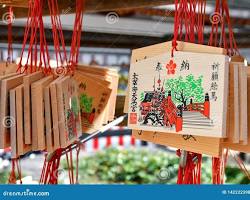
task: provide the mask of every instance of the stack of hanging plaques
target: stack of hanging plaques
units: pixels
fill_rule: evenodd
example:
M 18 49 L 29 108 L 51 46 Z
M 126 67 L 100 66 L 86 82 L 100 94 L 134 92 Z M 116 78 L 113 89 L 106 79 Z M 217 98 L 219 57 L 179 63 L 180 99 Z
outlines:
M 114 119 L 115 107 L 114 107 L 116 100 L 119 76 L 116 70 L 103 67 L 78 66 L 73 76 L 65 75 L 62 76 L 50 75 L 45 76 L 43 72 L 39 71 L 29 74 L 24 74 L 10 73 L 6 71 L 0 77 L 0 118 L 1 122 L 0 129 L 0 149 L 11 147 L 12 151 L 12 158 L 17 158 L 31 151 L 43 151 L 52 152 L 59 148 L 65 148 L 78 140 L 82 133 L 92 133 L 97 130 L 101 129 L 103 125 Z
M 226 140 L 227 144 L 240 144 L 247 145 L 248 138 L 247 101 L 247 70 L 242 61 L 237 58 L 229 58 L 226 54 L 226 49 L 183 42 L 179 42 L 173 58 L 171 59 L 172 41 L 138 49 L 132 51 L 131 63 L 127 99 L 126 97 L 124 112 L 128 113 L 128 125 L 133 131 L 133 136 L 138 139 L 155 143 L 213 156 L 220 156 Z
M 228 148 L 237 151 L 248 153 L 250 152 L 250 113 L 250 107 L 247 102 L 250 102 L 250 68 L 244 65 L 244 58 L 239 56 L 233 56 L 231 62 L 234 68 L 238 68 L 238 91 L 237 88 L 234 91 L 234 100 L 239 102 L 234 107 L 234 109 L 229 110 L 229 116 L 228 118 L 232 121 L 229 121 L 229 128 L 228 132 L 232 134 L 232 137 L 224 140 L 223 145 L 224 148 Z M 229 129 L 232 127 L 233 131 Z M 234 118 L 231 117 L 234 116 Z
M 80 107 L 82 122 L 82 129 L 84 133 L 92 133 L 97 130 L 100 130 L 103 125 L 114 119 L 115 111 L 115 106 L 117 94 L 118 83 L 119 77 L 117 71 L 111 68 L 94 66 L 79 65 L 76 70 L 73 77 L 77 82 L 79 89 L 79 95 Z
M 80 106 L 78 96 L 78 89 L 76 81 L 72 77 L 68 76 L 62 76 L 55 78 L 51 75 L 42 78 L 32 83 L 30 87 L 31 97 L 31 133 L 32 138 L 31 142 L 33 151 L 41 150 L 45 150 L 48 152 L 52 152 L 59 148 L 65 148 L 73 143 L 78 140 L 78 139 L 82 133 L 81 127 Z
M 11 147 L 12 153 L 12 158 L 17 158 L 31 151 L 45 150 L 46 151 L 51 152 L 58 148 L 64 148 L 76 141 L 82 133 L 80 110 L 78 95 L 78 86 L 76 81 L 69 76 L 58 77 L 46 76 L 40 71 L 30 74 L 21 74 L 13 73 L 1 76 L 0 77 L 0 106 L 0 118 L 1 122 L 0 129 L 0 149 Z M 58 127 L 57 132 L 54 131 L 54 127 Z M 58 121 L 53 121 L 53 117 L 58 119 Z M 55 100 L 57 104 L 52 104 Z

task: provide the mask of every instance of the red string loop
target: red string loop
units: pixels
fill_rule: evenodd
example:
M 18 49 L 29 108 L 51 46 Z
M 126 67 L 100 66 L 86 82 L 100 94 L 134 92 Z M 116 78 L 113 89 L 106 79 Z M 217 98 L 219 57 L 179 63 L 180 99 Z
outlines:
M 29 3 L 29 8 L 27 20 L 25 30 L 23 42 L 20 59 L 17 70 L 17 72 L 21 73 L 25 73 L 27 72 L 32 73 L 38 70 L 43 70 L 47 72 L 51 67 L 50 64 L 50 58 L 46 41 L 45 33 L 44 28 L 43 21 L 42 17 L 43 13 L 44 0 L 30 0 Z M 26 46 L 28 43 L 28 48 L 27 57 L 25 63 L 26 64 L 23 64 L 24 54 L 26 50 Z M 40 51 L 38 51 L 38 46 L 40 46 Z
M 11 171 L 9 177 L 8 183 L 11 184 L 16 184 L 18 179 L 20 182 L 21 185 L 22 183 L 22 178 L 21 169 L 20 160 L 19 158 L 15 158 L 11 160 Z
M 41 174 L 39 183 L 42 184 L 56 184 L 58 183 L 59 167 L 62 154 L 62 149 L 57 149 L 53 154 L 53 155 L 48 156 L 46 153 L 45 156 L 42 172 Z M 49 157 L 49 161 L 48 159 Z
M 178 157 L 179 156 L 180 156 L 181 162 L 179 166 L 177 182 L 177 184 L 200 184 L 201 182 L 201 169 L 202 159 L 202 155 L 200 154 L 190 152 L 182 151 L 181 154 L 179 149 L 177 152 Z M 183 153 L 187 154 L 183 157 Z M 183 159 L 185 159 L 184 163 L 183 160 Z
M 81 41 L 81 37 L 83 21 L 83 17 L 85 2 L 84 0 L 76 0 L 76 10 L 74 26 L 72 38 L 71 43 L 70 57 L 69 58 L 70 70 L 73 71 L 75 70 L 77 63 L 78 65 L 79 52 Z
M 191 43 L 197 42 L 200 44 L 202 44 L 204 40 L 204 35 L 205 13 L 206 1 L 204 0 L 175 0 L 175 8 L 174 29 L 174 36 L 173 38 L 171 55 L 173 58 L 174 54 L 174 51 L 177 51 L 177 40 L 182 41 L 189 42 L 193 42 Z

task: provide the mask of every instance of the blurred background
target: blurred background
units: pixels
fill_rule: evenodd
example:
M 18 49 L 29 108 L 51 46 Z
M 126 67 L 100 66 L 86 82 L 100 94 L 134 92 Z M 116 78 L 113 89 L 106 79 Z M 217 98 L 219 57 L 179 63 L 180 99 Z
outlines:
M 108 0 L 93 0 L 86 6 L 87 10 L 84 19 L 79 62 L 83 64 L 107 66 L 115 68 L 119 71 L 120 76 L 119 87 L 119 95 L 117 103 L 117 116 L 122 115 L 125 94 L 127 86 L 130 58 L 132 50 L 138 48 L 171 40 L 173 36 L 174 14 L 174 0 L 141 0 L 133 1 L 129 0 L 125 1 Z M 139 184 L 162 183 L 167 184 L 176 182 L 178 165 L 178 160 L 173 149 L 131 139 L 131 130 L 127 129 L 125 125 L 113 128 L 100 137 L 88 142 L 82 147 L 79 173 L 80 177 L 80 183 L 118 183 Z M 229 0 L 231 19 L 233 25 L 236 40 L 241 53 L 247 60 L 250 60 L 250 4 L 248 0 Z M 24 1 L 13 1 L 21 4 L 21 8 L 14 8 L 13 35 L 13 39 L 14 59 L 18 61 L 21 51 L 27 12 L 27 8 L 21 3 Z M 21 164 L 27 183 L 38 181 L 41 172 L 43 161 L 43 156 L 40 152 L 30 154 L 23 158 Z M 74 21 L 74 1 L 63 1 L 61 7 L 61 19 L 68 52 L 69 51 Z M 7 10 L 8 2 L 0 4 L 0 12 L 1 16 L 0 29 L 0 61 L 6 61 L 7 57 L 8 39 Z M 227 178 L 227 183 L 250 183 L 248 179 L 244 175 L 238 168 L 233 159 L 230 159 L 226 172 Z M 0 182 L 3 183 L 7 182 L 10 164 L 10 149 L 0 150 Z M 207 3 L 205 27 L 205 43 L 207 43 L 211 26 L 211 18 L 214 14 L 214 0 L 208 0 Z M 205 156 L 203 164 L 203 183 L 211 183 L 211 159 Z M 46 31 L 47 42 L 52 45 L 53 38 L 51 33 L 50 18 L 45 16 L 44 20 Z M 68 183 L 65 159 L 61 164 L 60 183 Z M 112 144 L 108 148 L 105 144 L 108 136 L 112 137 Z M 249 162 L 248 156 L 241 154 L 247 166 Z M 52 46 L 50 46 L 50 55 L 55 59 Z

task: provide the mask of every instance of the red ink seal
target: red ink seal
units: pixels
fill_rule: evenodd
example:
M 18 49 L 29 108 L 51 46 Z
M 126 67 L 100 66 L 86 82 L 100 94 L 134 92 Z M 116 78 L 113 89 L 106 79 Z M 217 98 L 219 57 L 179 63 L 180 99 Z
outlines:
M 136 124 L 137 122 L 137 113 L 130 113 L 130 119 L 129 117 L 130 124 Z

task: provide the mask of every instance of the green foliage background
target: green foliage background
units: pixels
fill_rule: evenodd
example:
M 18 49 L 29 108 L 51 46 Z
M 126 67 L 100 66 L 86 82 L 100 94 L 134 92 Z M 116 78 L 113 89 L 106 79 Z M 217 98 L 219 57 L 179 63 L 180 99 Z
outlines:
M 175 184 L 177 179 L 178 165 L 179 160 L 176 155 L 168 153 L 169 152 L 150 150 L 126 149 L 122 150 L 110 148 L 99 152 L 95 154 L 80 159 L 79 166 L 79 170 L 80 184 L 98 183 L 107 184 Z M 238 168 L 231 167 L 227 167 L 226 171 L 227 177 L 227 183 L 249 184 L 250 182 Z M 202 183 L 211 184 L 211 159 L 207 157 L 204 157 L 202 167 Z M 168 170 L 169 176 L 165 179 L 160 178 L 160 174 L 161 170 Z M 63 168 L 67 169 L 66 160 L 61 163 Z
M 144 149 L 130 149 L 122 150 L 109 148 L 96 153 L 86 156 L 80 158 L 79 167 L 79 179 L 80 184 L 174 184 L 176 183 L 179 159 L 173 154 L 167 152 Z M 250 184 L 250 180 L 244 175 L 238 167 L 227 166 L 226 171 L 226 183 L 237 184 Z M 202 166 L 202 183 L 207 184 L 211 184 L 211 159 L 204 156 Z M 9 169 L 0 172 L 0 184 L 7 184 L 9 175 Z M 65 168 L 65 175 L 59 181 L 63 183 L 63 179 L 68 177 L 66 160 L 62 160 L 60 169 Z M 159 178 L 161 170 L 168 170 L 168 175 L 166 179 Z

